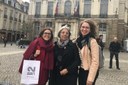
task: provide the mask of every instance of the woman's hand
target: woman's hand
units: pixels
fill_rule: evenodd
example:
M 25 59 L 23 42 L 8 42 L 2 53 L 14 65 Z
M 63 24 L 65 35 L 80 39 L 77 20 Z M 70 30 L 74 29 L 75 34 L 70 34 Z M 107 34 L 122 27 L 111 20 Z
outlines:
M 60 71 L 60 75 L 66 75 L 68 72 L 68 70 L 66 69 L 64 69 Z
M 87 80 L 86 85 L 93 85 L 93 82 L 89 81 L 88 82 Z
M 40 50 L 36 50 L 35 55 L 34 53 L 34 57 L 36 57 L 40 54 Z

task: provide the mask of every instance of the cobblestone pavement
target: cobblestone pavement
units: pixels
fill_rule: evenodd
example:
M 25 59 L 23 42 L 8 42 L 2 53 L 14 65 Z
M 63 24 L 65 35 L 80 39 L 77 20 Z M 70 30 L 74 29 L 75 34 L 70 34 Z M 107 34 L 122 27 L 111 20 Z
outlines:
M 18 69 L 21 62 L 23 51 L 24 53 L 25 49 L 21 49 L 17 47 L 17 46 L 13 44 L 13 46 L 10 46 L 8 43 L 7 47 L 4 48 L 2 44 L 0 44 L 0 85 L 20 85 L 20 74 L 18 73 Z M 113 59 L 113 69 L 108 69 L 109 59 L 109 54 L 108 50 L 105 50 L 104 52 L 105 60 L 105 64 L 104 68 L 100 70 L 100 74 L 98 79 L 96 83 L 96 85 L 128 85 L 128 65 L 127 67 L 128 63 L 128 53 L 122 52 L 120 54 L 120 66 L 121 70 L 117 70 L 115 66 L 115 59 Z M 5 84 L 2 84 L 3 83 Z

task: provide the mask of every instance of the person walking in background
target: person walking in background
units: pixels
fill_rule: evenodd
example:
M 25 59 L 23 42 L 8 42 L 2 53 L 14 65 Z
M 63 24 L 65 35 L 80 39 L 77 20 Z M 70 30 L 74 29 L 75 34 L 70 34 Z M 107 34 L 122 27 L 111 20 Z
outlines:
M 104 58 L 103 51 L 105 46 L 103 42 L 103 35 L 98 35 L 100 36 L 96 39 L 98 44 L 99 45 L 101 49 L 101 53 L 102 57 L 99 59 L 101 59 L 100 62 L 102 61 L 102 65 L 104 66 Z
M 53 34 L 51 29 L 47 28 L 43 29 L 40 33 L 38 38 L 37 38 L 33 41 L 31 43 L 26 51 L 25 51 L 23 59 L 21 65 L 19 69 L 19 72 L 22 73 L 23 60 L 27 59 L 28 60 L 30 56 L 34 53 L 34 59 L 39 60 L 40 60 L 41 63 L 40 66 L 39 80 L 37 85 L 46 85 L 46 83 L 48 80 L 49 75 L 49 71 L 53 69 L 54 59 L 54 54 L 53 49 L 54 51 L 53 40 Z
M 59 37 L 58 41 L 55 42 L 55 49 L 54 51 L 55 55 L 55 59 L 54 68 L 51 72 L 49 83 L 49 85 L 77 85 L 78 70 L 78 66 L 80 63 L 80 59 L 78 50 L 75 43 L 74 43 L 70 40 L 70 36 L 71 34 L 68 26 L 66 25 L 62 27 L 61 28 L 58 33 L 58 37 Z
M 102 52 L 104 48 L 105 47 L 103 41 L 103 35 L 98 35 L 100 36 L 96 39 L 98 44 L 100 45 Z
M 79 71 L 79 77 L 78 82 L 79 80 L 79 85 L 95 85 L 96 79 L 98 78 L 98 74 L 99 60 L 99 47 L 97 42 L 95 38 L 96 34 L 96 26 L 93 21 L 89 20 L 83 20 L 85 21 L 81 21 L 80 26 L 79 32 L 79 36 L 76 41 L 77 44 L 80 49 L 81 55 L 81 65 Z M 88 45 L 90 42 L 90 50 L 88 46 Z
M 6 47 L 7 42 L 7 38 L 6 37 L 2 37 L 3 43 L 4 43 L 4 47 Z
M 118 41 L 117 37 L 114 37 L 114 39 L 110 44 L 109 46 L 110 56 L 109 68 L 112 69 L 112 64 L 113 56 L 115 56 L 116 62 L 116 67 L 119 71 L 120 70 L 119 65 L 119 53 L 121 49 L 120 43 Z

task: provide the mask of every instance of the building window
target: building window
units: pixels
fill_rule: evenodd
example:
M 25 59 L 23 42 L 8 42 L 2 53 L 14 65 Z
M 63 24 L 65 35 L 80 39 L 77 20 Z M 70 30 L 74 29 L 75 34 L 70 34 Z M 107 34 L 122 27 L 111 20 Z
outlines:
M 17 24 L 16 20 L 13 24 L 13 30 L 16 30 Z
M 60 6 L 61 8 L 61 0 L 58 0 L 58 14 L 59 14 L 61 10 Z
M 71 14 L 71 1 L 66 1 L 65 4 L 64 8 L 64 12 L 65 16 L 70 16 Z
M 4 20 L 3 29 L 6 29 L 7 20 L 5 18 Z
M 39 31 L 40 23 L 39 22 L 35 22 L 35 29 L 38 29 Z
M 7 18 L 7 8 L 4 8 L 4 18 Z
M 107 17 L 108 9 L 108 0 L 101 0 L 100 7 L 100 17 L 103 18 Z
M 21 29 L 21 25 L 22 24 L 18 23 L 18 29 Z M 23 29 L 25 29 L 24 27 Z
M 48 2 L 48 13 L 47 13 L 50 18 L 53 14 L 53 2 Z
M 100 23 L 99 26 L 99 35 L 103 35 L 103 42 L 106 42 L 107 28 L 107 24 L 105 23 Z
M 4 3 L 8 4 L 8 0 L 3 0 L 4 2 Z
M 46 24 L 47 27 L 52 27 L 52 22 L 48 21 Z
M 106 23 L 100 23 L 99 26 L 99 31 L 106 31 L 106 27 L 107 27 Z
M 21 12 L 19 15 L 19 22 L 21 22 Z
M 128 29 L 126 32 L 126 38 L 128 38 Z
M 12 27 L 12 21 L 10 19 L 9 28 L 11 31 L 12 29 L 11 30 Z
M 36 35 L 40 34 L 39 33 L 40 26 L 40 22 L 35 22 L 34 25 L 35 30 L 34 30 Z
M 8 4 L 11 5 L 11 0 L 8 0 Z
M 91 17 L 91 0 L 84 0 L 84 12 L 83 16 L 86 17 Z
M 23 15 L 23 23 L 25 23 L 25 15 Z
M 15 17 L 15 21 L 17 21 L 18 16 L 18 12 L 15 12 L 14 17 Z
M 41 6 L 41 2 L 36 2 L 36 6 L 35 13 L 35 17 L 38 18 L 40 17 Z
M 10 10 L 10 20 L 13 20 L 13 10 Z

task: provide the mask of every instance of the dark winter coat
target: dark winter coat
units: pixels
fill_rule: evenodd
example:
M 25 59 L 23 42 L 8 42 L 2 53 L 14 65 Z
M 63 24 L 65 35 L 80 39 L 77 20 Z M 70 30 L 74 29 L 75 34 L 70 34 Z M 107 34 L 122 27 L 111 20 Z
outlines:
M 98 38 L 96 39 L 98 44 L 101 48 L 102 52 L 104 48 L 104 44 L 102 40 Z
M 119 53 L 121 49 L 120 43 L 118 42 L 116 42 L 112 41 L 109 46 L 109 51 L 111 52 L 115 52 Z
M 55 57 L 54 61 L 55 59 L 54 69 L 51 73 L 51 75 L 49 85 L 77 85 L 78 68 L 79 63 L 80 65 L 80 60 L 78 50 L 75 44 L 70 41 L 69 41 L 67 45 L 66 46 L 62 48 L 57 45 L 57 43 L 55 43 L 55 51 L 54 49 L 55 53 Z M 60 72 L 62 69 L 66 69 L 65 68 L 69 71 L 68 72 L 66 75 L 62 76 L 61 77 Z

